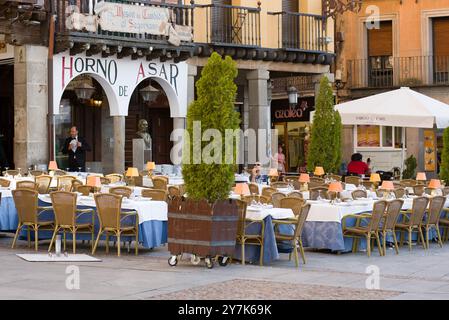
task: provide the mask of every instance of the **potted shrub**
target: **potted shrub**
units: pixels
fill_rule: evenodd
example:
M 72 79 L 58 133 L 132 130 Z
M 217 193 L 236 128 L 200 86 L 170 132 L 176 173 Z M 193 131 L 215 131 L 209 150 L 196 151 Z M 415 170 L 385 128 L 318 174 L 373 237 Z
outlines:
M 234 105 L 237 89 L 234 79 L 237 75 L 237 69 L 234 61 L 229 56 L 224 59 L 217 53 L 213 53 L 206 64 L 196 85 L 197 93 L 197 99 L 190 105 L 187 116 L 187 127 L 183 152 L 183 164 L 182 169 L 187 199 L 174 199 L 169 206 L 168 236 L 169 250 L 173 256 L 169 259 L 169 265 L 176 265 L 180 253 L 192 253 L 192 264 L 200 261 L 199 257 L 204 257 L 206 264 L 209 268 L 213 267 L 213 257 L 220 256 L 220 264 L 225 265 L 234 252 L 238 218 L 238 210 L 235 201 L 229 200 L 229 195 L 234 183 L 234 173 L 236 169 L 236 141 L 229 149 L 229 141 L 225 140 L 226 130 L 238 130 L 240 123 L 240 115 L 235 110 Z M 208 141 L 202 141 L 193 132 L 200 129 L 201 135 L 213 129 L 213 137 Z

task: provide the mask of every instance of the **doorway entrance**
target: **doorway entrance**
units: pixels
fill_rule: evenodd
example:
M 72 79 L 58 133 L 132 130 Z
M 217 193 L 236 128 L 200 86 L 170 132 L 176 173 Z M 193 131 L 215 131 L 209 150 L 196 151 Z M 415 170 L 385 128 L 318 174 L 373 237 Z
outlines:
M 11 169 L 14 168 L 14 159 L 13 155 L 14 147 L 14 68 L 13 64 L 7 64 L 3 65 L 0 65 L 0 83 L 2 84 L 0 87 L 0 169 L 7 167 Z

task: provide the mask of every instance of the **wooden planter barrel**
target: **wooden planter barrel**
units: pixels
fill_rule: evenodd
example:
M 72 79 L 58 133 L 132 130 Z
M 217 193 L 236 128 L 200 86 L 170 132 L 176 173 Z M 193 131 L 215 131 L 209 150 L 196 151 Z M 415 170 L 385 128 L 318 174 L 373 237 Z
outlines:
M 188 199 L 175 198 L 169 202 L 168 215 L 168 249 L 172 255 L 178 255 L 184 253 L 188 253 L 203 257 L 225 256 L 230 257 L 234 254 L 236 241 L 237 225 L 239 217 L 237 203 L 232 200 L 217 201 L 211 206 L 206 200 L 196 201 Z

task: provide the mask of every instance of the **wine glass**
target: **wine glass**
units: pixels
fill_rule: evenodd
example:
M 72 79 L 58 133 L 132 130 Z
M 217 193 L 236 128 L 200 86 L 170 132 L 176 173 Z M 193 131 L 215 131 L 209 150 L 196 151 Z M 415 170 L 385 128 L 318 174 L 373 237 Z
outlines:
M 322 200 L 321 194 L 321 190 L 318 190 L 318 193 L 317 200 L 320 201 Z
M 78 172 L 81 172 L 82 167 L 78 167 Z

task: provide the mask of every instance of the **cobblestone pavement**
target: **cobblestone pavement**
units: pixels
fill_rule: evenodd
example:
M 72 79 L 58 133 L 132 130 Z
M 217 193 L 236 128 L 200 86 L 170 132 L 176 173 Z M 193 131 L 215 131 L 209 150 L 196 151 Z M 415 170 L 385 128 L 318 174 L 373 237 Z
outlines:
M 26 262 L 15 255 L 19 253 L 35 253 L 27 247 L 26 241 L 18 241 L 16 249 L 11 249 L 12 235 L 0 233 L 0 299 L 183 299 L 381 299 L 449 299 L 449 243 L 442 248 L 432 242 L 430 250 L 425 250 L 420 246 L 414 246 L 410 253 L 407 248 L 402 248 L 398 256 L 390 249 L 385 257 L 381 257 L 375 252 L 369 259 L 364 252 L 343 254 L 339 255 L 330 253 L 306 250 L 307 263 L 296 268 L 294 262 L 288 260 L 288 255 L 281 255 L 280 259 L 267 266 L 232 264 L 226 267 L 217 266 L 209 270 L 202 264 L 195 266 L 191 264 L 188 255 L 174 267 L 169 267 L 167 261 L 169 254 L 166 246 L 151 250 L 142 248 L 137 256 L 122 249 L 122 257 L 117 257 L 114 249 L 106 255 L 104 243 L 100 244 L 97 256 L 103 261 L 90 263 Z M 79 271 L 80 288 L 68 288 L 67 282 L 74 267 Z M 89 253 L 89 245 L 78 242 L 78 253 Z M 43 240 L 39 245 L 39 252 L 45 254 L 49 243 Z M 367 284 L 371 287 L 375 283 L 380 290 L 367 290 Z

